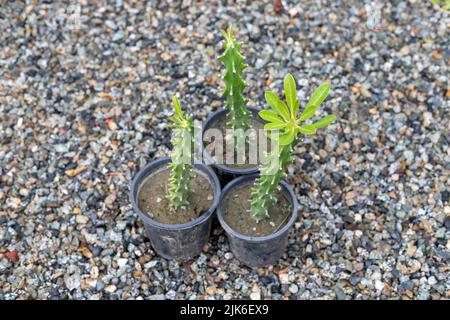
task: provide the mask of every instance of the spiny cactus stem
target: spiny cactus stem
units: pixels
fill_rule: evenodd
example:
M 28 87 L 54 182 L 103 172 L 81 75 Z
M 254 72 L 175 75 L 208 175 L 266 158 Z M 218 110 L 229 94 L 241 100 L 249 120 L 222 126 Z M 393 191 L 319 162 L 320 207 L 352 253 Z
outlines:
M 171 170 L 167 188 L 167 194 L 166 196 L 169 201 L 171 208 L 176 210 L 182 207 L 189 205 L 188 196 L 192 191 L 189 185 L 190 180 L 193 179 L 192 170 L 194 143 L 194 128 L 192 122 L 192 117 L 188 116 L 184 118 L 181 112 L 181 108 L 179 106 L 178 100 L 174 98 L 174 105 L 178 106 L 177 114 L 171 117 L 173 129 L 172 143 L 173 149 L 170 155 L 171 161 L 168 166 Z
M 225 84 L 224 96 L 226 97 L 226 101 L 225 105 L 228 111 L 229 117 L 227 123 L 228 127 L 233 130 L 240 129 L 246 130 L 250 129 L 250 113 L 246 107 L 247 101 L 243 94 L 246 84 L 242 76 L 242 71 L 245 69 L 244 58 L 239 51 L 241 45 L 234 39 L 232 30 L 230 27 L 227 32 L 223 32 L 225 38 L 223 55 L 219 57 L 219 60 L 223 62 L 225 66 L 225 70 L 223 77 Z
M 280 188 L 280 182 L 284 179 L 286 175 L 284 171 L 289 164 L 292 163 L 293 159 L 291 155 L 292 146 L 290 145 L 280 146 L 280 150 L 274 150 L 268 154 L 268 162 L 264 165 L 262 165 L 260 170 L 261 174 L 256 180 L 251 192 L 251 203 L 250 214 L 257 222 L 269 215 L 268 211 L 270 207 L 276 203 L 277 199 L 274 195 Z M 273 165 L 273 161 L 279 161 L 279 165 L 276 172 L 271 172 Z

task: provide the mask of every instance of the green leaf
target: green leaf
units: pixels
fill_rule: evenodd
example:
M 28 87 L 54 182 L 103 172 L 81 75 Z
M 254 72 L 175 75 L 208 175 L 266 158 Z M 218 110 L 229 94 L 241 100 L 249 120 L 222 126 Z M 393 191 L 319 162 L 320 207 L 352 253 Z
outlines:
M 278 130 L 283 128 L 286 127 L 286 124 L 281 122 L 273 122 L 271 123 L 265 124 L 264 129 L 267 130 Z
M 269 121 L 267 122 L 283 123 L 283 121 L 273 112 L 269 110 L 263 110 L 258 113 L 260 117 L 264 120 Z
M 174 123 L 179 123 L 179 120 L 176 115 L 171 115 L 173 116 L 168 117 L 169 120 Z
M 304 111 L 302 113 L 299 119 L 299 121 L 305 121 L 312 117 L 314 115 L 318 108 L 318 105 L 308 104 L 308 105 Z
M 287 121 L 290 119 L 289 115 L 289 111 L 285 103 L 279 99 L 275 93 L 270 91 L 266 91 L 265 93 L 265 97 L 266 101 L 269 105 L 277 114 L 281 116 Z
M 303 125 L 305 126 L 298 127 L 298 131 L 303 134 L 306 135 L 312 135 L 316 133 L 316 129 L 314 125 Z
M 291 144 L 295 137 L 295 134 L 293 130 L 290 130 L 284 133 L 279 135 L 279 143 L 281 146 L 286 145 L 287 145 Z
M 295 119 L 297 116 L 299 109 L 300 105 L 300 101 L 298 100 L 296 100 L 296 102 L 293 112 L 293 118 Z
M 284 91 L 287 103 L 291 112 L 291 115 L 294 116 L 294 110 L 296 106 L 297 97 L 296 96 L 296 88 L 295 81 L 292 75 L 291 74 L 287 74 L 284 79 Z
M 333 115 L 327 115 L 316 122 L 312 125 L 317 129 L 320 129 L 325 127 L 332 123 L 336 120 L 336 117 Z
M 183 117 L 181 107 L 177 97 L 175 96 L 177 95 L 174 95 L 172 101 L 173 99 L 173 105 L 178 116 L 181 118 Z
M 322 103 L 326 98 L 330 90 L 330 83 L 323 83 L 315 90 L 308 103 L 306 109 L 307 107 L 313 105 L 319 107 Z

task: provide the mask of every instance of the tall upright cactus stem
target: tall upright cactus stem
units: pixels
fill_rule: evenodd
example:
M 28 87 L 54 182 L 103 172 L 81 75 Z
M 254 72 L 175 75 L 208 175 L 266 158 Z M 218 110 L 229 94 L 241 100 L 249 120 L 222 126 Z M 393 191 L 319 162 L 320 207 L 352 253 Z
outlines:
M 246 66 L 244 62 L 244 57 L 241 55 L 240 50 L 242 44 L 234 39 L 232 28 L 230 26 L 226 32 L 222 31 L 225 38 L 224 47 L 224 52 L 218 59 L 224 63 L 225 67 L 225 71 L 223 75 L 223 79 L 226 87 L 222 94 L 226 97 L 226 109 L 228 110 L 227 121 L 228 128 L 233 130 L 240 129 L 247 131 L 250 127 L 250 122 L 251 112 L 246 108 L 247 100 L 243 95 L 243 91 L 247 85 L 243 79 L 242 73 Z
M 276 203 L 277 199 L 275 195 L 275 192 L 280 190 L 280 182 L 286 177 L 285 168 L 292 163 L 293 159 L 291 155 L 292 147 L 291 145 L 280 146 L 280 150 L 274 150 L 268 154 L 267 158 L 268 162 L 260 167 L 260 175 L 256 180 L 251 193 L 251 207 L 250 212 L 253 218 L 257 221 L 269 216 L 269 208 Z
M 170 205 L 174 210 L 190 204 L 187 199 L 192 190 L 189 185 L 189 181 L 193 179 L 192 170 L 194 143 L 194 129 L 192 121 L 192 116 L 183 117 L 180 105 L 175 95 L 173 98 L 173 103 L 176 113 L 170 117 L 172 129 L 172 141 L 173 149 L 170 154 L 171 161 L 168 166 L 171 170 L 167 188 L 167 194 L 166 196 L 169 201 Z

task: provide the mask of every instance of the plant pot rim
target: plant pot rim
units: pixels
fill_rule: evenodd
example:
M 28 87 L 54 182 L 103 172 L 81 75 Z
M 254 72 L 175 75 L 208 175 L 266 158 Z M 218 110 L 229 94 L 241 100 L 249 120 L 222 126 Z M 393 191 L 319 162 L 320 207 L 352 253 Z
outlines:
M 227 233 L 232 235 L 237 238 L 250 242 L 262 242 L 276 238 L 288 231 L 293 224 L 297 220 L 298 214 L 298 203 L 294 192 L 292 187 L 288 185 L 284 180 L 280 182 L 281 187 L 281 191 L 286 198 L 290 203 L 292 207 L 291 212 L 291 216 L 288 222 L 282 228 L 278 230 L 274 233 L 266 236 L 258 237 L 245 235 L 238 232 L 231 228 L 224 220 L 222 210 L 223 212 L 223 208 L 224 202 L 228 194 L 236 187 L 247 183 L 257 178 L 260 174 L 254 174 L 239 177 L 233 180 L 225 186 L 223 190 L 221 195 L 219 204 L 217 208 L 217 216 L 220 223 Z
M 208 163 L 226 173 L 231 174 L 237 174 L 241 175 L 248 174 L 253 174 L 259 172 L 259 164 L 253 167 L 243 168 L 236 168 L 230 167 L 224 164 L 216 163 L 216 161 L 212 158 L 208 152 L 203 152 L 204 155 Z M 206 149 L 205 148 L 203 140 L 203 136 L 212 121 L 220 117 L 228 112 L 226 109 L 222 108 L 217 110 L 208 116 L 206 120 L 203 123 L 201 142 L 202 150 Z M 255 119 L 260 122 L 264 124 L 266 122 L 259 117 L 258 112 L 263 109 L 252 107 L 246 107 L 252 114 Z
M 146 223 L 158 228 L 168 230 L 182 230 L 191 228 L 202 223 L 212 215 L 218 205 L 221 193 L 220 184 L 216 175 L 212 169 L 205 165 L 196 163 L 192 168 L 204 176 L 212 186 L 214 195 L 213 201 L 209 209 L 201 215 L 193 220 L 185 223 L 171 224 L 167 224 L 156 221 L 140 210 L 137 200 L 138 191 L 141 184 L 145 181 L 147 177 L 161 168 L 167 165 L 170 161 L 170 157 L 164 157 L 153 160 L 137 172 L 130 185 L 130 200 L 133 208 L 143 220 Z

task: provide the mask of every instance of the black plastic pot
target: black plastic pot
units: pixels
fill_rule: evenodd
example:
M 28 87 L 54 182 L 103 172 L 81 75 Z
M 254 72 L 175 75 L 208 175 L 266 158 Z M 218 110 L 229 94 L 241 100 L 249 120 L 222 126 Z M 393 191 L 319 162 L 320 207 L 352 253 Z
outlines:
M 147 235 L 155 251 L 164 258 L 185 261 L 199 254 L 209 238 L 213 214 L 218 204 L 221 192 L 220 184 L 213 170 L 207 166 L 202 164 L 195 164 L 194 169 L 208 180 L 213 189 L 214 197 L 213 202 L 208 211 L 194 220 L 183 224 L 167 224 L 161 223 L 152 219 L 146 214 L 140 210 L 137 204 L 137 197 L 139 189 L 145 180 L 162 167 L 166 167 L 170 160 L 169 158 L 161 158 L 150 163 L 138 172 L 131 183 L 130 197 L 133 208 L 143 220 Z
M 235 168 L 231 167 L 215 162 L 213 158 L 205 151 L 204 155 L 207 162 L 212 165 L 218 177 L 223 188 L 227 183 L 240 176 L 245 175 L 254 174 L 259 172 L 259 168 L 257 164 L 253 167 L 245 168 Z M 211 125 L 223 118 L 226 118 L 227 113 L 227 109 L 221 109 L 211 114 L 203 123 L 202 136 L 202 152 L 205 148 L 203 138 L 205 131 L 209 129 Z M 265 124 L 265 122 L 257 113 L 261 110 L 251 107 L 247 107 L 252 114 L 253 118 L 262 123 Z
M 234 189 L 243 185 L 252 185 L 258 175 L 252 175 L 242 176 L 232 181 L 223 189 L 220 201 L 217 210 L 218 220 L 226 233 L 233 253 L 242 263 L 251 267 L 260 267 L 274 264 L 281 258 L 287 245 L 289 231 L 297 219 L 297 215 L 298 205 L 295 194 L 290 186 L 286 182 L 281 182 L 281 190 L 283 194 L 290 203 L 292 208 L 292 214 L 287 224 L 275 233 L 267 236 L 259 237 L 246 236 L 235 231 L 224 221 L 223 214 L 223 208 L 227 195 Z

